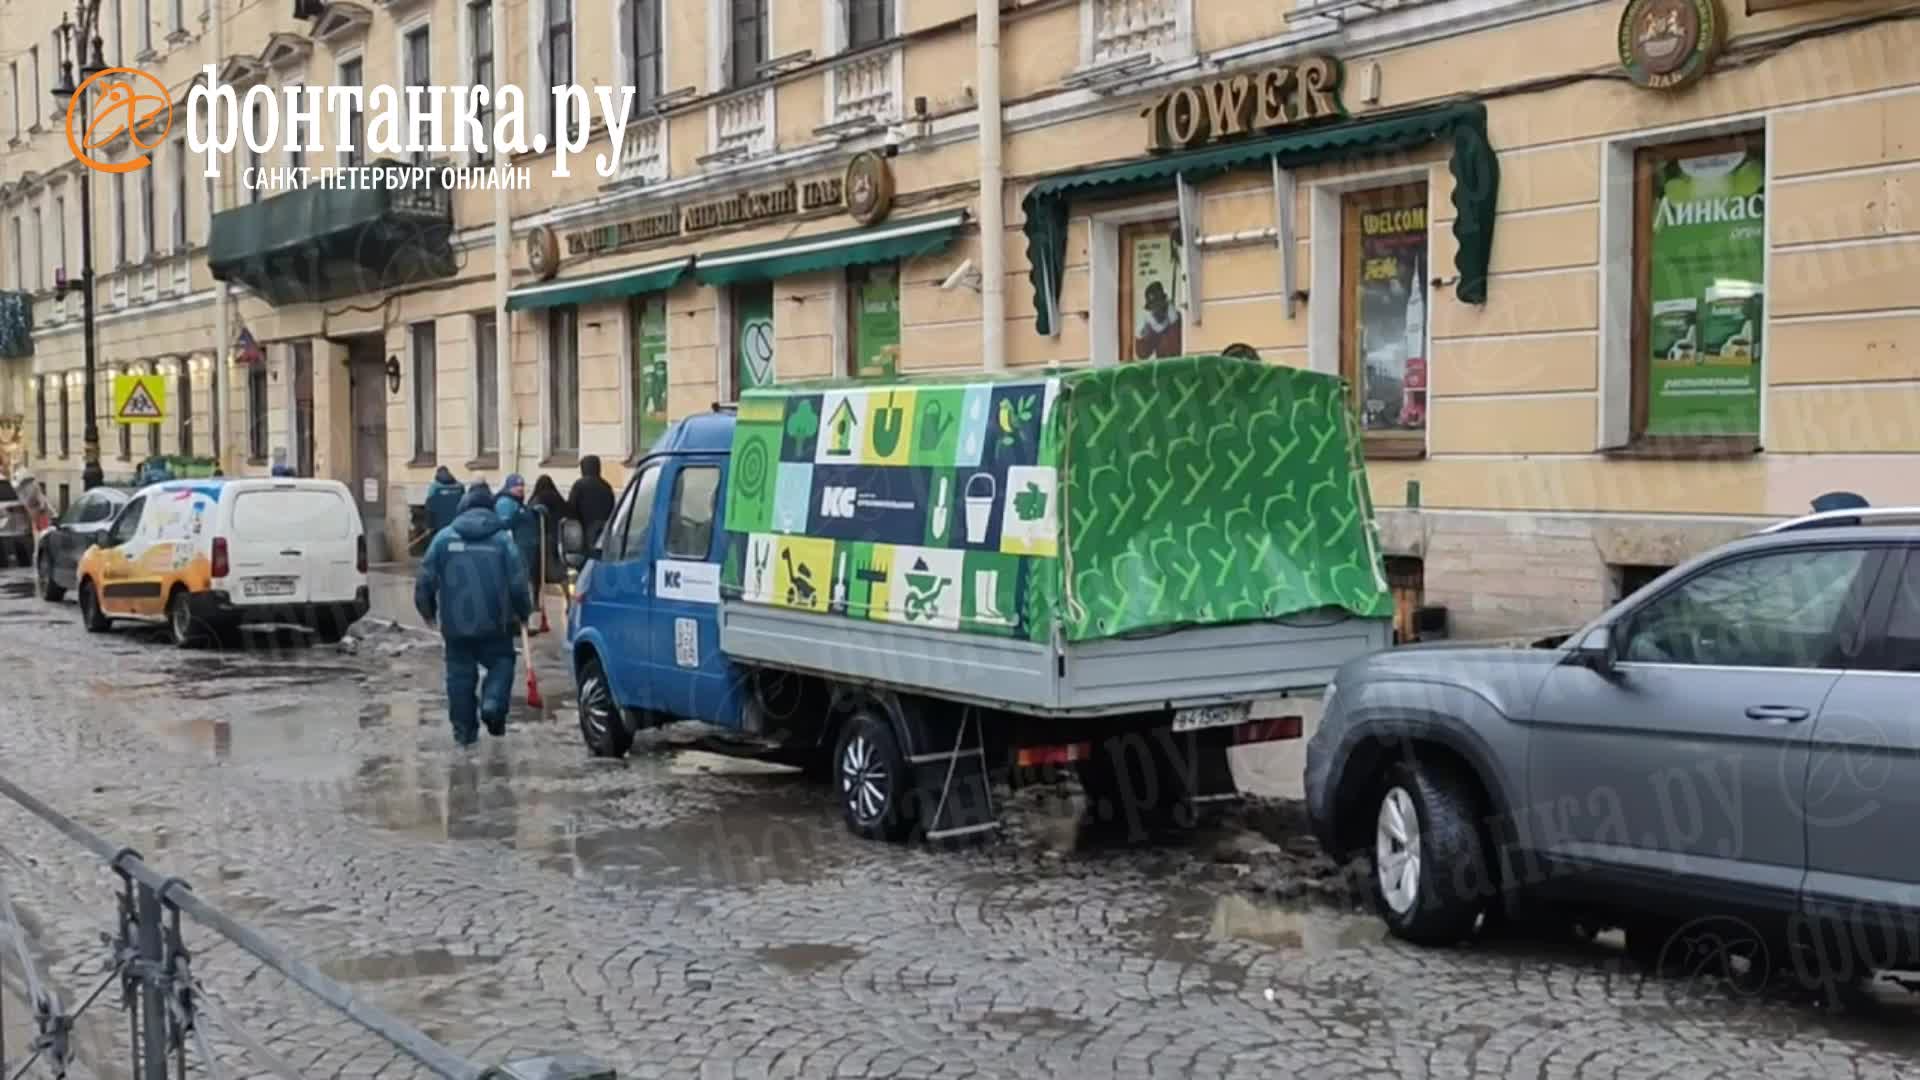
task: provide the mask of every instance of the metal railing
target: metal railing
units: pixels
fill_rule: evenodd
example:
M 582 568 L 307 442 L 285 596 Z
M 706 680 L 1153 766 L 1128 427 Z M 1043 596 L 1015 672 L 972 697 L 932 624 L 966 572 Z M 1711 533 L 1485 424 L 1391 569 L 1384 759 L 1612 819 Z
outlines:
M 68 1011 L 47 979 L 38 972 L 8 889 L 0 886 L 0 933 L 8 937 L 34 1017 L 30 1055 L 16 1067 L 5 1044 L 4 987 L 0 987 L 0 1080 L 20 1080 L 43 1061 L 56 1077 L 65 1077 L 74 1063 L 73 1024 L 117 982 L 121 985 L 120 1005 L 129 1018 L 128 1074 L 138 1080 L 185 1080 L 190 1045 L 205 1076 L 223 1076 L 201 1020 L 210 1021 L 236 1040 L 261 1070 L 288 1079 L 302 1074 L 231 1018 L 195 975 L 182 930 L 183 915 L 247 953 L 432 1073 L 447 1080 L 614 1080 L 614 1071 L 590 1059 L 568 1056 L 542 1057 L 486 1067 L 469 1061 L 351 990 L 194 894 L 185 881 L 159 874 L 131 848 L 117 847 L 1 776 L 0 793 L 103 860 L 120 879 L 116 934 L 101 935 L 112 956 L 104 977 L 76 1008 Z

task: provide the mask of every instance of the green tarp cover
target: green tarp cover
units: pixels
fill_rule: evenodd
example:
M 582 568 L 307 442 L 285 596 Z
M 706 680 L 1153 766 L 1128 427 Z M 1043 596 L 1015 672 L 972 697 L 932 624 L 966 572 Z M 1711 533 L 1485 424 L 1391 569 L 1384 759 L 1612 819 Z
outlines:
M 1337 378 L 1211 355 L 1124 366 L 1008 376 L 803 384 L 747 392 L 739 408 L 728 488 L 723 589 L 732 598 L 836 616 L 1022 638 L 1082 641 L 1194 625 L 1278 619 L 1329 607 L 1377 618 L 1391 613 L 1355 430 Z
M 1445 138 L 1452 142 L 1450 165 L 1454 180 L 1457 295 L 1467 303 L 1485 303 L 1499 179 L 1498 159 L 1487 140 L 1485 105 L 1469 101 L 1126 162 L 1043 179 L 1032 187 L 1022 202 L 1038 333 L 1051 335 L 1065 262 L 1071 199 L 1105 199 L 1172 186 L 1180 175 L 1192 184 L 1277 159 L 1283 167 L 1292 168 L 1411 148 Z
M 773 280 L 798 274 L 909 259 L 944 251 L 967 219 L 963 210 L 941 214 L 745 247 L 701 256 L 695 268 L 695 278 L 704 285 L 720 285 Z
M 674 260 L 567 281 L 550 282 L 511 291 L 508 295 L 507 310 L 523 310 L 589 303 L 669 290 L 675 286 L 692 266 L 694 258 L 686 256 Z

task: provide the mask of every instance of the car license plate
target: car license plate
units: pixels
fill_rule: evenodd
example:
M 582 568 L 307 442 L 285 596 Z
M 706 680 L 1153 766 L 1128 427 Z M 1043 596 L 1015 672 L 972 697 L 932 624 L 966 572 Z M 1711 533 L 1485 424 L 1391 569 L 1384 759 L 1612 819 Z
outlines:
M 1176 710 L 1173 719 L 1173 730 L 1178 733 L 1240 724 L 1248 720 L 1250 713 L 1250 704 L 1244 702 L 1232 704 L 1189 708 Z
M 291 578 L 258 578 L 248 580 L 244 586 L 244 594 L 251 597 L 291 596 L 295 591 L 295 581 Z

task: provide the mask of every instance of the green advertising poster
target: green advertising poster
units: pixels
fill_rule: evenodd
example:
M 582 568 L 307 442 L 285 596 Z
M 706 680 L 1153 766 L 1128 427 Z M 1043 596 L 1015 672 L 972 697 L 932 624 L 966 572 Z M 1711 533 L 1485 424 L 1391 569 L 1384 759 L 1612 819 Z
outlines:
M 900 290 L 897 268 L 889 265 L 866 268 L 864 278 L 855 281 L 854 304 L 856 375 L 862 377 L 888 377 L 896 372 L 901 335 Z
M 740 392 L 772 386 L 776 378 L 774 350 L 773 296 L 771 282 L 737 287 L 732 294 L 735 337 L 733 345 L 735 358 L 735 386 Z
M 1646 434 L 1657 436 L 1757 435 L 1759 430 L 1765 254 L 1764 159 L 1759 145 L 1722 153 L 1672 158 L 1656 163 L 1649 272 L 1650 320 L 1644 336 L 1650 354 Z
M 634 401 L 635 418 L 639 426 L 641 448 L 651 448 L 668 425 L 668 375 L 666 298 L 664 294 L 651 294 L 635 300 L 634 339 L 632 345 L 635 368 Z

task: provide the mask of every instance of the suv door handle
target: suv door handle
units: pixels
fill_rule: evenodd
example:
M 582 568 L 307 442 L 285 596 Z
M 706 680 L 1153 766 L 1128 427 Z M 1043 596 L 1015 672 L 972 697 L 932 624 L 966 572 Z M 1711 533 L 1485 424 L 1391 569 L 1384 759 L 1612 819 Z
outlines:
M 1801 707 L 1773 705 L 1756 705 L 1746 708 L 1746 716 L 1750 719 L 1778 723 L 1794 723 L 1806 720 L 1810 715 L 1810 710 Z

